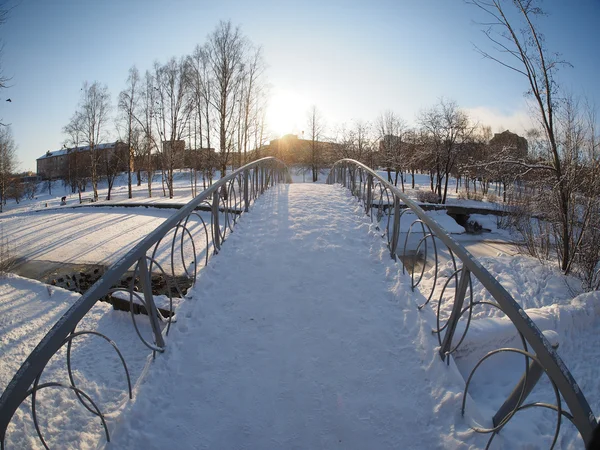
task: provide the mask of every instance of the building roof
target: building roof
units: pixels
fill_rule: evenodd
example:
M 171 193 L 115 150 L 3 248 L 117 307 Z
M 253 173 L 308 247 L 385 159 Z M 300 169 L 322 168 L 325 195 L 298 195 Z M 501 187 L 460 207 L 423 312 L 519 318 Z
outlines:
M 42 156 L 36 159 L 39 160 L 66 155 L 74 151 L 81 152 L 89 151 L 91 146 L 78 146 L 80 147 L 65 148 L 53 151 L 48 151 Z M 118 142 L 120 141 L 116 141 L 111 143 L 97 144 L 95 147 L 96 149 L 101 150 L 115 147 Z

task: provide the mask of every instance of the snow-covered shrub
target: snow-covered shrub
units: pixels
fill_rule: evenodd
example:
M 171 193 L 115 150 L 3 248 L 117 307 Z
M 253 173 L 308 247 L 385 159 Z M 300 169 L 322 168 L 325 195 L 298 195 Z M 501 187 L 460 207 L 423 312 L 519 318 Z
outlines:
M 424 203 L 440 203 L 441 201 L 440 197 L 435 193 L 429 190 L 422 191 L 418 190 L 416 194 L 417 198 L 418 201 Z
M 469 191 L 467 193 L 467 197 L 469 200 L 482 201 L 483 199 L 483 194 L 479 192 Z
M 488 192 L 487 196 L 487 201 L 493 203 L 497 203 L 499 200 L 499 198 L 497 194 L 493 192 Z
M 459 191 L 456 197 L 460 200 L 471 200 L 482 201 L 483 199 L 483 194 L 481 193 L 470 190 L 468 191 Z

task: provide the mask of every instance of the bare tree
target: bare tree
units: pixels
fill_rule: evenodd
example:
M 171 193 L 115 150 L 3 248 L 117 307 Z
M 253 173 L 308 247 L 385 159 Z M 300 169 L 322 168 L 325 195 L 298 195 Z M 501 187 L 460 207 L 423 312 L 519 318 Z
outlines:
M 0 127 L 0 212 L 2 212 L 7 199 L 10 184 L 18 164 L 16 153 L 16 147 L 10 126 L 3 127 Z
M 158 99 L 155 123 L 161 138 L 161 154 L 162 168 L 166 174 L 166 183 L 169 194 L 169 198 L 173 198 L 174 192 L 174 169 L 182 165 L 184 150 L 181 145 L 187 126 L 191 110 L 191 105 L 188 93 L 188 77 L 186 73 L 187 65 L 184 58 L 177 60 L 173 58 L 164 65 L 155 64 L 155 85 Z
M 0 89 L 8 88 L 8 82 L 10 81 L 10 77 L 7 77 L 4 73 L 2 65 L 0 63 Z M 0 25 L 4 24 L 8 18 L 9 10 L 5 8 L 4 1 L 0 6 Z M 3 49 L 3 45 L 0 40 L 0 57 Z M 0 119 L 0 126 L 8 126 L 2 122 L 2 119 Z
M 377 120 L 377 126 L 380 137 L 380 149 L 381 155 L 380 162 L 385 165 L 388 176 L 388 181 L 392 183 L 391 172 L 393 169 L 395 173 L 394 185 L 397 185 L 398 179 L 400 177 L 402 189 L 404 192 L 404 183 L 403 168 L 407 159 L 405 153 L 407 146 L 404 140 L 404 135 L 407 127 L 405 121 L 393 112 L 388 110 L 381 114 Z
M 155 121 L 156 93 L 153 75 L 148 71 L 146 71 L 143 82 L 141 83 L 139 95 L 138 94 L 139 102 L 133 116 L 139 126 L 141 136 L 137 135 L 138 139 L 137 143 L 140 153 L 140 161 L 144 167 L 147 174 L 148 196 L 152 198 L 152 185 L 154 169 L 153 150 L 160 151 L 160 146 L 156 138 L 154 125 Z
M 471 124 L 468 116 L 464 111 L 460 110 L 455 102 L 441 99 L 438 105 L 421 113 L 418 120 L 423 130 L 428 135 L 428 148 L 436 175 L 436 182 L 435 191 L 440 196 L 442 203 L 446 203 L 448 182 L 451 174 L 459 157 L 460 151 L 465 149 L 465 145 L 471 141 L 477 127 Z
M 242 96 L 241 87 L 241 81 L 244 68 L 244 56 L 247 46 L 247 41 L 238 27 L 234 28 L 229 20 L 228 22 L 220 22 L 216 29 L 209 36 L 205 49 L 208 59 L 209 72 L 214 85 L 211 91 L 210 101 L 216 112 L 216 123 L 218 130 L 221 165 L 221 176 L 225 176 L 234 144 L 233 139 L 235 135 L 236 119 L 236 102 L 240 101 Z
M 308 135 L 310 142 L 310 164 L 312 175 L 312 181 L 314 182 L 318 181 L 318 176 L 322 163 L 322 148 L 319 141 L 322 139 L 325 128 L 325 122 L 320 112 L 314 104 L 309 110 L 307 116 Z
M 242 108 L 242 137 L 243 159 L 242 164 L 247 164 L 247 152 L 250 132 L 252 127 L 257 127 L 259 118 L 252 113 L 255 111 L 255 106 L 261 99 L 260 95 L 261 89 L 260 83 L 265 67 L 262 54 L 262 48 L 258 46 L 254 51 L 246 65 L 243 77 L 244 82 L 242 88 L 242 96 L 241 100 Z
M 67 178 L 71 186 L 72 193 L 77 192 L 79 197 L 79 202 L 82 202 L 81 193 L 85 191 L 89 176 L 89 164 L 85 161 L 79 145 L 85 139 L 84 130 L 83 117 L 78 110 L 72 117 L 67 125 L 63 127 L 63 131 L 67 136 L 64 146 L 71 147 L 67 149 Z
M 126 147 L 124 148 L 120 142 L 117 142 L 114 149 L 104 151 L 101 159 L 103 163 L 103 170 L 107 180 L 107 200 L 111 200 L 111 195 L 114 184 L 119 173 L 123 165 L 123 161 L 128 161 L 131 154 L 131 146 Z
M 191 101 L 193 112 L 190 118 L 193 125 L 193 133 L 190 132 L 190 148 L 195 151 L 190 159 L 190 165 L 193 173 L 192 180 L 192 196 L 197 195 L 197 181 L 198 171 L 201 170 L 204 181 L 206 173 L 204 169 L 205 158 L 202 150 L 204 141 L 207 140 L 207 148 L 210 148 L 210 89 L 211 81 L 208 75 L 208 58 L 205 49 L 198 44 L 192 54 L 187 59 L 188 68 L 187 72 L 190 89 Z M 191 140 L 193 135 L 193 146 Z M 203 185 L 206 186 L 205 180 Z
M 528 164 L 522 161 L 515 161 L 526 172 L 533 170 L 546 172 L 553 180 L 551 191 L 560 216 L 556 235 L 560 248 L 557 248 L 561 269 L 567 273 L 571 269 L 576 250 L 572 244 L 579 241 L 573 237 L 582 231 L 578 220 L 572 218 L 574 195 L 572 183 L 568 175 L 573 172 L 568 166 L 573 159 L 564 156 L 559 140 L 556 115 L 559 108 L 558 94 L 559 88 L 555 75 L 560 66 L 569 65 L 560 56 L 549 51 L 543 35 L 538 28 L 537 19 L 546 15 L 537 0 L 515 0 L 511 2 L 503 2 L 499 0 L 468 0 L 467 3 L 475 5 L 491 19 L 484 26 L 483 32 L 492 44 L 495 50 L 494 54 L 477 47 L 477 51 L 486 57 L 517 73 L 523 77 L 528 88 L 527 95 L 531 97 L 537 110 L 536 117 L 544 133 L 547 158 L 534 164 Z
M 352 123 L 351 126 L 342 125 L 338 131 L 337 146 L 335 146 L 334 152 L 336 159 L 347 158 L 351 158 L 359 161 L 371 166 L 373 165 L 372 155 L 373 155 L 374 140 L 372 135 L 372 131 L 370 123 L 359 120 Z
M 89 146 L 89 161 L 94 200 L 98 201 L 98 184 L 101 167 L 101 154 L 97 146 L 103 141 L 106 126 L 109 119 L 110 105 L 110 96 L 106 85 L 102 85 L 97 81 L 92 84 L 85 82 L 82 89 L 82 95 L 80 105 L 80 112 L 83 130 L 83 142 Z
M 135 124 L 135 111 L 137 107 L 137 95 L 139 88 L 139 72 L 134 65 L 129 70 L 126 89 L 120 92 L 118 102 L 118 108 L 122 116 L 121 118 L 124 124 L 126 133 L 126 141 L 129 151 L 127 168 L 128 178 L 128 198 L 132 198 L 132 175 L 131 170 L 134 160 L 134 149 L 132 143 Z M 142 183 L 138 175 L 138 185 Z
M 188 57 L 188 74 L 192 91 L 193 105 L 196 111 L 197 126 L 195 126 L 195 132 L 199 139 L 200 148 L 204 145 L 203 142 L 206 141 L 206 148 L 211 148 L 211 132 L 212 124 L 210 111 L 213 81 L 210 70 L 211 69 L 209 57 L 210 49 L 208 46 L 203 46 L 197 45 L 192 55 Z

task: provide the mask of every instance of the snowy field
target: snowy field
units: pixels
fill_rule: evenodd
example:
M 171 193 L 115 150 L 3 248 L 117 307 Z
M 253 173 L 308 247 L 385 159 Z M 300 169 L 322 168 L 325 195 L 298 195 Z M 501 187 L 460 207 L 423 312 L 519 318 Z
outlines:
M 61 263 L 76 264 L 95 264 L 109 266 L 115 262 L 143 238 L 157 228 L 164 220 L 177 211 L 176 209 L 95 207 L 80 208 L 24 213 L 4 218 L 0 222 L 4 235 L 9 241 L 10 251 L 20 265 L 14 269 L 31 277 L 42 276 L 44 271 Z M 206 247 L 206 239 L 202 222 L 193 215 L 187 225 L 194 236 L 198 256 L 202 258 Z M 171 239 L 164 239 L 158 251 L 158 262 L 163 265 L 169 261 L 171 249 Z M 190 261 L 193 260 L 190 240 L 185 239 L 185 253 Z M 210 215 L 207 211 L 200 214 L 210 229 Z M 35 266 L 26 264 L 35 260 Z
M 39 194 L 37 200 L 25 201 L 18 205 L 11 201 L 0 216 L 0 231 L 4 239 L 8 241 L 9 250 L 19 264 L 15 270 L 24 276 L 41 279 L 46 272 L 59 267 L 61 263 L 76 264 L 96 264 L 109 266 L 142 238 L 155 229 L 177 209 L 167 209 L 136 207 L 125 208 L 100 206 L 107 201 L 101 200 L 94 206 L 79 205 L 77 195 L 69 193 L 60 181 L 54 181 L 52 191 L 52 196 L 48 195 L 46 183 L 40 185 L 45 191 Z M 126 205 L 131 203 L 153 205 L 160 204 L 183 205 L 191 200 L 190 175 L 187 171 L 175 172 L 175 199 L 162 196 L 162 189 L 159 175 L 154 176 L 152 199 L 147 197 L 146 183 L 133 187 L 134 199 L 127 199 L 126 174 L 119 176 L 115 183 L 110 204 Z M 443 211 L 430 211 L 430 215 L 451 234 L 462 234 L 465 230 Z M 470 243 L 476 255 L 490 253 L 481 243 L 481 238 L 473 237 Z M 415 217 L 411 212 L 403 216 L 402 229 L 405 233 Z M 295 168 L 292 172 L 294 182 L 301 182 L 306 177 Z M 169 255 L 166 241 L 160 253 L 162 263 Z M 105 199 L 107 191 L 105 182 L 100 184 L 99 198 Z M 320 173 L 319 184 L 325 181 L 329 171 L 325 170 Z M 60 207 L 60 198 L 63 194 L 67 196 L 67 207 Z M 487 216 L 480 216 L 479 220 L 486 224 L 495 220 Z M 425 175 L 417 175 L 417 180 L 425 184 L 429 181 Z M 209 224 L 208 213 L 202 213 L 202 217 Z M 205 244 L 196 242 L 201 250 Z M 496 239 L 495 235 L 481 237 Z M 186 248 L 187 255 L 191 253 L 191 248 Z M 415 191 L 407 191 L 412 197 Z M 200 179 L 199 188 L 203 187 Z M 86 192 L 87 197 L 92 192 Z M 26 264 L 32 261 L 36 264 Z
M 124 204 L 131 203 L 157 204 L 164 203 L 175 203 L 184 204 L 192 200 L 191 175 L 188 169 L 174 171 L 174 198 L 170 199 L 164 195 L 160 173 L 156 172 L 153 177 L 152 188 L 152 197 L 148 197 L 147 176 L 144 171 L 142 184 L 138 187 L 136 175 L 132 175 L 132 199 L 128 199 L 127 176 L 124 172 L 117 177 L 112 190 L 110 203 Z M 61 180 L 54 180 L 51 186 L 51 196 L 48 192 L 48 182 L 39 182 L 35 200 L 24 199 L 18 204 L 12 199 L 8 199 L 7 204 L 3 208 L 3 215 L 41 210 L 48 208 L 61 208 L 60 201 L 62 196 L 67 196 L 67 206 L 79 205 L 78 194 L 71 193 L 70 187 L 65 186 Z M 502 209 L 502 203 L 493 203 L 486 200 L 481 201 L 458 199 L 456 191 L 456 180 L 451 178 L 449 182 L 447 204 L 452 205 L 458 205 L 488 209 Z M 411 175 L 406 175 L 405 187 L 407 195 L 415 200 L 417 190 L 429 190 L 429 176 L 425 174 L 415 174 L 415 190 L 411 189 Z M 291 170 L 292 182 L 297 183 L 310 182 L 310 174 L 294 166 Z M 99 194 L 99 202 L 107 202 L 106 198 L 108 190 L 106 180 L 102 179 L 98 184 Z M 319 174 L 318 184 L 324 184 L 329 173 L 329 169 L 322 169 Z M 81 196 L 88 199 L 94 194 L 90 184 Z M 203 182 L 200 176 L 197 181 L 198 192 L 203 191 Z M 380 170 L 376 171 L 382 178 L 387 179 L 387 172 Z M 216 171 L 213 182 L 218 181 L 220 172 Z M 496 193 L 492 185 L 490 192 Z M 207 178 L 205 185 L 209 186 Z

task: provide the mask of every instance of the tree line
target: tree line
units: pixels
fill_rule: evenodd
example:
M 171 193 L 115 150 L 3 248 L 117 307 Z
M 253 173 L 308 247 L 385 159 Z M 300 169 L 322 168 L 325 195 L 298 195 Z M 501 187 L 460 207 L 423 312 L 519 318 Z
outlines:
M 108 180 L 108 198 L 116 175 L 124 159 L 128 178 L 128 196 L 132 197 L 133 176 L 137 176 L 137 185 L 141 186 L 144 172 L 148 188 L 148 196 L 152 196 L 152 173 L 160 170 L 163 193 L 173 199 L 174 191 L 174 170 L 185 166 L 191 169 L 190 180 L 193 196 L 197 193 L 199 177 L 211 183 L 217 168 L 223 177 L 229 167 L 243 164 L 247 159 L 247 150 L 261 146 L 266 136 L 265 119 L 267 96 L 262 49 L 254 45 L 240 30 L 229 22 L 220 22 L 204 44 L 198 44 L 190 55 L 174 57 L 163 63 L 157 61 L 142 75 L 134 65 L 130 68 L 126 82 L 126 88 L 118 94 L 116 127 L 120 140 L 126 144 L 127 152 L 115 152 L 108 157 L 98 145 L 106 140 L 111 122 L 111 99 L 107 86 L 98 82 L 84 83 L 78 108 L 63 130 L 66 136 L 65 146 L 72 147 L 86 146 L 89 150 L 71 158 L 65 175 L 74 192 L 80 192 L 91 183 L 94 199 L 98 198 L 98 181 L 102 175 Z M 120 163 L 110 159 L 121 159 Z

